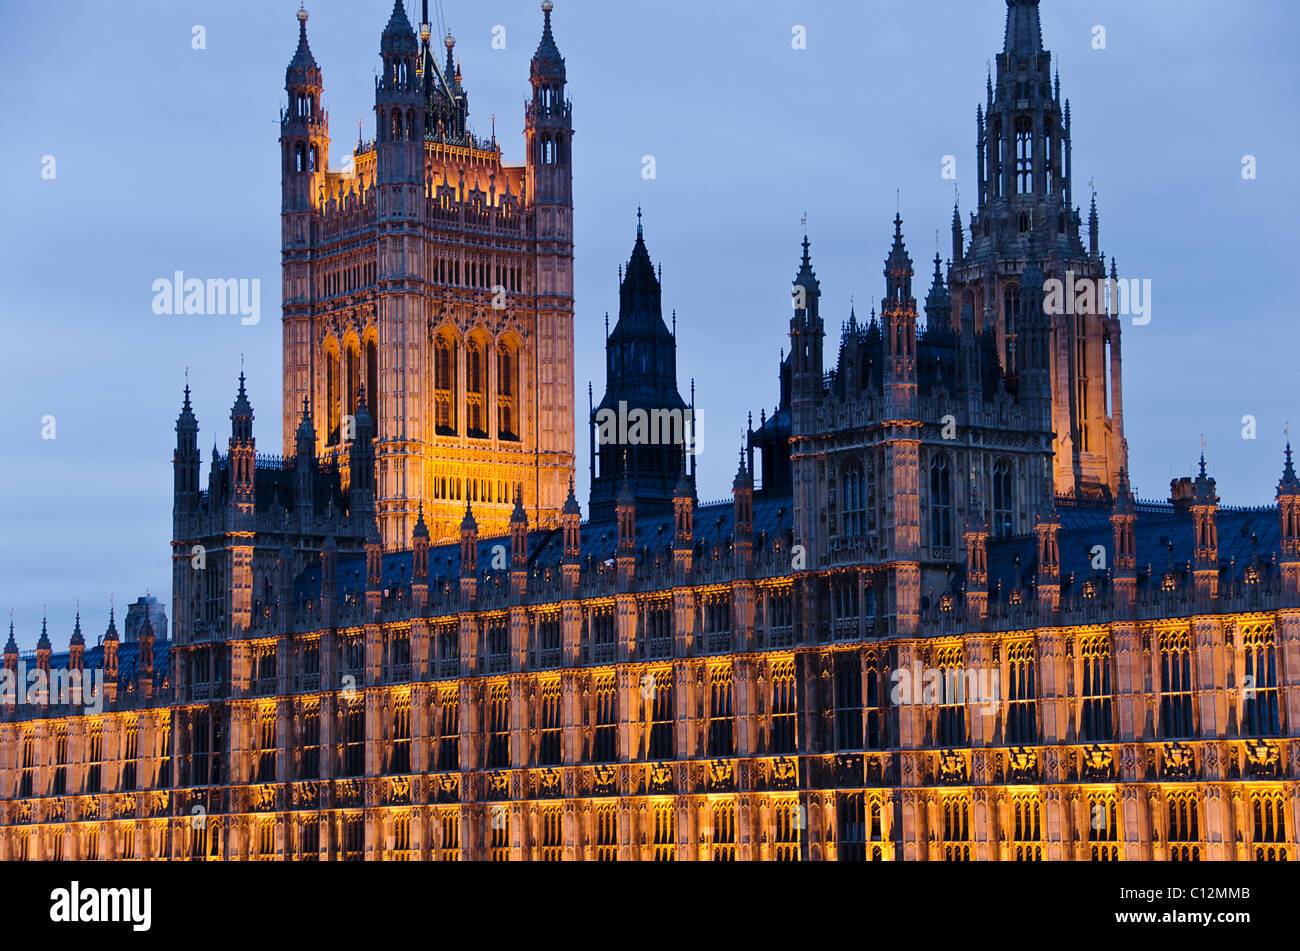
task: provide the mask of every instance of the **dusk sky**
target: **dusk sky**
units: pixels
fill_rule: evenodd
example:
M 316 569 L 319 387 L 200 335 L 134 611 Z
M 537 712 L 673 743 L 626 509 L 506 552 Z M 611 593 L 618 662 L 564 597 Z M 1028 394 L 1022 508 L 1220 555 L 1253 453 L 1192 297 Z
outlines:
M 105 630 L 110 594 L 120 607 L 149 590 L 170 606 L 171 456 L 187 366 L 206 467 L 214 440 L 224 449 L 243 355 L 259 452 L 281 453 L 280 219 L 279 120 L 286 66 L 296 47 L 298 0 L 16 3 L 0 3 L 0 164 L 7 190 L 0 250 L 3 272 L 0 413 L 0 607 L 13 609 L 19 647 L 33 648 L 46 604 L 55 649 L 66 648 L 78 597 L 89 644 Z M 983 103 L 987 63 L 1002 46 L 1005 0 L 747 0 L 743 2 L 556 0 L 553 30 L 566 61 L 574 115 L 579 499 L 587 501 L 586 386 L 604 390 L 603 319 L 617 312 L 617 270 L 632 248 L 639 204 L 652 259 L 663 267 L 665 309 L 677 310 L 682 395 L 695 378 L 702 443 L 700 499 L 727 498 L 747 413 L 776 405 L 778 354 L 788 343 L 789 295 L 806 218 L 832 357 L 853 296 L 862 319 L 879 300 L 897 203 L 923 298 L 937 241 L 947 258 L 954 183 L 941 177 L 944 155 L 955 156 L 964 222 L 973 208 L 976 104 Z M 1141 498 L 1165 499 L 1171 477 L 1191 474 L 1203 437 L 1225 506 L 1270 502 L 1281 471 L 1284 424 L 1300 425 L 1295 369 L 1299 337 L 1290 282 L 1300 250 L 1297 8 L 1293 0 L 1042 0 L 1043 33 L 1072 106 L 1075 203 L 1087 210 L 1089 178 L 1096 180 L 1103 252 L 1117 257 L 1121 276 L 1152 281 L 1151 323 L 1124 327 L 1124 413 L 1134 485 Z M 475 132 L 497 131 L 508 164 L 523 163 L 523 107 L 543 17 L 535 0 L 442 0 L 441 17 L 456 36 Z M 307 33 L 324 77 L 334 167 L 373 129 L 374 71 L 392 0 L 312 0 Z M 260 279 L 261 320 L 154 315 L 152 283 L 179 270 L 188 276 Z M 1242 439 L 1244 415 L 1255 417 L 1258 439 Z M 654 155 L 657 178 L 643 179 L 643 156 Z M 505 26 L 506 49 L 492 49 L 494 26 Z M 1257 178 L 1243 179 L 1243 157 L 1254 156 Z M 806 49 L 792 48 L 794 27 L 806 29 Z M 194 26 L 204 27 L 206 49 L 192 48 Z M 1105 28 L 1106 49 L 1092 48 L 1097 25 Z

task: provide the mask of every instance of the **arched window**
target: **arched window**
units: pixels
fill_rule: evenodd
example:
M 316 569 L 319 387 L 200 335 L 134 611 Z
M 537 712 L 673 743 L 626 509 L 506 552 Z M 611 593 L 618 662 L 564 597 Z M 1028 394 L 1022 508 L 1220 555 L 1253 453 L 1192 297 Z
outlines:
M 467 347 L 466 362 L 466 414 L 468 435 L 474 438 L 487 438 L 487 375 L 486 358 L 482 341 L 472 339 Z
M 327 417 L 327 445 L 337 445 L 340 440 L 339 428 L 341 403 L 339 373 L 339 353 L 336 345 L 332 341 L 326 346 L 325 355 L 326 397 Z
M 993 197 L 1000 199 L 1003 195 L 1003 174 L 1005 163 L 1006 142 L 1003 133 L 1001 120 L 994 123 L 992 134 L 996 150 L 994 165 L 992 170 L 993 190 Z M 989 223 L 986 218 L 986 228 Z
M 378 416 L 379 392 L 379 366 L 377 344 L 377 337 L 371 336 L 365 344 L 365 384 L 366 400 L 372 416 Z
M 454 435 L 456 431 L 456 365 L 455 346 L 453 341 L 448 335 L 439 335 L 436 341 L 434 367 L 435 371 L 434 390 L 435 421 L 436 431 L 439 435 Z
M 344 399 L 345 415 L 352 418 L 348 427 L 349 431 L 344 434 L 345 440 L 353 438 L 358 402 L 360 359 L 359 349 L 354 339 L 348 343 L 345 350 L 344 373 Z
M 952 546 L 952 522 L 951 473 L 946 456 L 939 455 L 931 462 L 930 473 L 930 544 L 932 548 L 947 548 Z
M 498 438 L 514 440 L 518 439 L 516 406 L 517 392 L 517 361 L 513 348 L 507 343 L 502 343 L 498 349 L 497 399 L 498 407 Z
M 867 513 L 866 482 L 864 470 L 859 463 L 853 463 L 845 470 L 842 480 L 843 518 L 843 533 L 845 537 L 851 538 L 864 537 L 867 532 Z
M 1032 121 L 1028 118 L 1019 118 L 1015 124 L 1017 173 L 1016 184 L 1016 194 L 1031 194 L 1033 190 L 1033 142 Z
M 1009 375 L 1017 374 L 1019 367 L 1017 318 L 1020 305 L 1020 293 L 1018 287 L 1011 286 L 1006 288 L 1004 292 L 1004 311 L 1005 345 L 1004 370 Z
M 993 475 L 993 519 L 990 528 L 994 538 L 1010 537 L 1014 532 L 1014 474 L 1011 464 L 1006 460 L 999 460 L 994 464 Z

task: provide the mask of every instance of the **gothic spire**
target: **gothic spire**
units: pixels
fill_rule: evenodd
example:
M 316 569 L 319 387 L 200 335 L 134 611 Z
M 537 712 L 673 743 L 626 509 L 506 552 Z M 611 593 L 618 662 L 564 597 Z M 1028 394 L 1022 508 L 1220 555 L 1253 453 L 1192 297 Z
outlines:
M 382 35 L 381 42 L 381 48 L 385 51 L 409 51 L 414 52 L 417 48 L 416 34 L 405 12 L 403 0 L 395 0 L 393 11 Z
M 295 53 L 288 66 L 286 74 L 286 84 L 290 86 L 299 85 L 320 85 L 320 71 L 309 46 L 306 29 L 309 14 L 302 4 L 296 15 L 300 25 L 299 41 Z
M 565 67 L 564 60 L 559 51 L 552 32 L 551 15 L 554 5 L 552 0 L 545 0 L 541 5 L 544 15 L 544 29 L 539 45 L 533 58 L 534 69 L 541 73 L 557 74 L 563 76 Z
M 1280 497 L 1284 495 L 1300 495 L 1300 480 L 1297 476 L 1293 463 L 1291 442 L 1287 440 L 1285 451 L 1285 462 L 1283 475 L 1278 487 L 1277 494 Z
M 1043 52 L 1039 7 L 1039 0 L 1007 0 L 1008 9 L 1004 48 L 1004 54 L 1013 54 L 1020 58 L 1026 58 L 1035 53 Z

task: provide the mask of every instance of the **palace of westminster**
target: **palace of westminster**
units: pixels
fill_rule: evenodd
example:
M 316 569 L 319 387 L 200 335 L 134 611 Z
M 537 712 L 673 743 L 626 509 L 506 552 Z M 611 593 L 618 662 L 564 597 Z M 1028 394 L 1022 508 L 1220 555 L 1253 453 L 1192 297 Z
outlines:
M 35 652 L 20 655 L 10 625 L 5 671 L 102 672 L 95 705 L 44 686 L 0 702 L 0 860 L 1294 860 L 1300 812 L 1300 483 L 1287 445 L 1274 507 L 1222 509 L 1207 470 L 1173 481 L 1168 501 L 1137 501 L 1129 488 L 1121 395 L 1121 321 L 1111 300 L 1067 314 L 1045 313 L 1043 286 L 1052 278 L 1106 279 L 1095 196 L 1085 219 L 1074 201 L 1070 111 L 1041 40 L 1038 0 L 1007 0 L 1005 41 L 977 112 L 978 206 L 966 222 L 953 210 L 951 260 L 935 264 L 921 317 L 900 218 L 895 218 L 878 314 L 847 316 L 831 366 L 809 239 L 802 242 L 776 408 L 750 424 L 728 502 L 700 505 L 685 442 L 597 438 L 599 412 L 628 406 L 652 418 L 694 411 L 677 387 L 676 329 L 664 321 L 660 283 L 639 221 L 607 342 L 606 395 L 590 407 L 588 520 L 575 497 L 572 107 L 548 1 L 525 111 L 526 164 L 506 166 L 496 139 L 474 135 L 453 40 L 413 26 L 399 0 L 381 36 L 374 141 L 358 144 L 347 170 L 329 169 L 329 123 L 303 10 L 282 119 L 283 455 L 259 454 L 242 374 L 225 452 L 213 450 L 205 482 L 188 386 L 175 431 L 171 620 L 153 611 L 87 645 L 79 617 L 66 652 L 43 629 Z

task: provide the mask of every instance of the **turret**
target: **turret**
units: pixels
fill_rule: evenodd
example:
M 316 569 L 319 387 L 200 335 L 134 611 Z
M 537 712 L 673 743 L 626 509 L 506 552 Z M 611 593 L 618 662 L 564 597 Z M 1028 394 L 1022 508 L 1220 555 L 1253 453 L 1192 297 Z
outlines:
M 114 609 L 110 606 L 110 619 L 108 627 L 102 640 L 103 656 L 103 679 L 105 695 L 105 701 L 110 704 L 116 701 L 118 685 L 119 663 L 119 638 L 115 623 L 115 616 Z
M 375 444 L 376 432 L 374 420 L 368 406 L 364 384 L 359 384 L 355 422 L 355 439 L 349 451 L 349 510 L 363 519 L 367 530 L 375 510 Z
M 461 562 L 460 571 L 462 607 L 468 607 L 476 598 L 478 573 L 477 564 L 478 542 L 478 527 L 473 515 L 471 506 L 467 499 L 465 514 L 460 529 Z
M 42 675 L 38 683 L 38 701 L 42 706 L 47 705 L 51 699 L 51 688 L 50 677 L 52 650 L 52 645 L 47 633 L 47 620 L 43 616 L 41 633 L 36 646 L 36 663 L 37 669 Z
M 296 435 L 295 446 L 296 450 L 294 464 L 294 505 L 301 515 L 306 516 L 310 514 L 313 504 L 313 478 L 316 467 L 315 447 L 316 443 L 316 435 L 311 416 L 309 397 L 304 396 L 302 413 Z
M 694 484 L 682 466 L 674 493 L 674 578 L 677 585 L 685 585 L 691 576 L 693 553 L 693 519 L 696 505 Z
M 931 287 L 927 296 L 925 306 L 928 328 L 946 331 L 951 329 L 952 317 L 952 301 L 942 273 L 942 262 L 937 251 L 934 260 L 934 270 Z
M 1211 600 L 1217 597 L 1219 572 L 1217 526 L 1218 499 L 1215 489 L 1215 480 L 1207 476 L 1205 457 L 1202 452 L 1197 479 L 1193 482 L 1193 493 L 1190 509 L 1193 521 L 1194 539 L 1194 569 L 1195 595 L 1198 601 Z
M 183 405 L 175 427 L 176 437 L 176 448 L 174 454 L 174 496 L 173 509 L 175 534 L 179 536 L 182 519 L 193 515 L 197 510 L 200 491 L 199 476 L 201 457 L 197 442 L 199 428 L 190 402 L 190 388 L 187 382 L 185 387 Z
M 629 480 L 625 470 L 615 505 L 617 529 L 617 539 L 616 560 L 620 588 L 625 591 L 632 581 L 635 564 L 636 520 L 636 504 Z
M 562 561 L 566 592 L 570 594 L 576 593 L 579 575 L 581 552 L 581 533 L 580 528 L 581 512 L 574 490 L 573 480 L 570 476 L 568 495 L 561 514 L 563 541 L 563 552 Z
M 146 613 L 138 640 L 137 669 L 138 678 L 137 683 L 138 694 L 143 700 L 147 700 L 152 696 L 154 673 L 154 651 L 155 633 Z
M 551 18 L 553 7 L 551 0 L 546 0 L 542 5 L 544 16 L 544 28 L 542 38 L 531 62 L 530 79 L 533 91 L 531 100 L 526 107 L 525 132 L 529 191 L 537 204 L 569 208 L 572 204 L 572 104 L 566 98 L 566 67 L 553 36 Z M 557 218 L 555 224 L 569 224 Z M 569 216 L 560 212 L 561 218 Z
M 1280 561 L 1283 585 L 1293 599 L 1300 595 L 1300 481 L 1293 465 L 1291 443 L 1286 444 L 1284 471 L 1277 489 L 1277 500 L 1280 525 Z
M 1053 614 L 1059 609 L 1060 593 L 1060 569 L 1059 540 L 1060 520 L 1054 504 L 1050 500 L 1035 525 L 1038 554 L 1037 587 L 1039 612 L 1045 615 Z
M 368 619 L 373 619 L 377 617 L 381 607 L 384 592 L 383 575 L 383 548 L 378 523 L 371 517 L 365 540 L 366 560 L 366 598 Z
M 510 547 L 510 582 L 512 598 L 516 603 L 521 602 L 526 592 L 528 551 L 528 521 L 526 512 L 523 506 L 521 490 L 516 489 L 515 503 L 509 523 Z
M 966 553 L 966 573 L 965 598 L 968 620 L 983 619 L 987 614 L 988 587 L 987 547 L 989 531 L 982 505 L 973 492 L 963 535 L 963 542 Z
M 80 614 L 77 610 L 74 627 L 69 644 L 69 671 L 84 671 L 85 640 L 80 625 Z
M 916 413 L 917 383 L 917 361 L 916 304 L 912 290 L 913 266 L 903 240 L 901 215 L 896 215 L 893 246 L 885 263 L 886 295 L 882 302 L 881 317 L 884 324 L 886 411 L 893 419 L 913 419 Z
M 1119 488 L 1114 500 L 1111 518 L 1112 530 L 1112 556 L 1111 560 L 1112 586 L 1116 605 L 1126 605 L 1131 609 L 1136 599 L 1136 555 L 1135 540 L 1136 506 L 1130 487 L 1128 473 L 1122 468 L 1119 475 Z
M 19 653 L 14 634 L 14 625 L 11 617 L 8 637 L 3 654 L 3 668 L 9 672 L 9 681 L 12 685 L 12 694 L 8 690 L 0 692 L 0 702 L 7 708 L 25 701 L 25 694 L 26 688 L 25 677 L 19 677 Z
M 429 550 L 430 546 L 430 535 L 424 519 L 422 503 L 418 512 L 417 521 L 412 534 L 412 600 L 414 609 L 423 614 L 428 598 Z
M 794 313 L 790 323 L 792 394 L 795 401 L 819 399 L 822 389 L 824 372 L 823 363 L 824 327 L 819 313 L 820 285 L 811 264 L 809 238 L 804 235 L 800 266 L 793 284 L 792 297 Z
M 741 448 L 739 467 L 733 483 L 733 549 L 736 571 L 742 577 L 746 577 L 751 566 L 753 551 L 753 498 L 754 492 L 752 476 L 747 468 L 745 450 Z
M 229 504 L 243 515 L 251 516 L 254 508 L 255 467 L 256 462 L 255 441 L 253 434 L 254 412 L 247 396 L 245 374 L 241 371 L 237 396 L 231 412 L 231 436 L 228 444 L 229 454 L 228 458 Z
M 327 630 L 334 627 L 337 610 L 338 545 L 335 537 L 332 533 L 326 538 L 321 554 L 321 563 L 320 614 L 322 627 Z
M 303 229 L 308 225 L 307 212 L 314 206 L 325 176 L 330 144 L 328 116 L 321 107 L 323 76 L 309 47 L 306 30 L 308 14 L 301 6 L 297 16 L 300 27 L 297 49 L 286 71 L 286 89 L 289 107 L 281 113 L 282 181 L 282 210 L 285 214 L 298 213 L 292 219 L 290 243 L 305 243 L 309 236 Z

